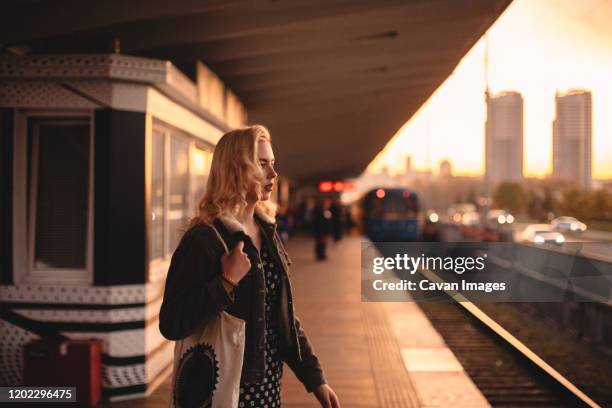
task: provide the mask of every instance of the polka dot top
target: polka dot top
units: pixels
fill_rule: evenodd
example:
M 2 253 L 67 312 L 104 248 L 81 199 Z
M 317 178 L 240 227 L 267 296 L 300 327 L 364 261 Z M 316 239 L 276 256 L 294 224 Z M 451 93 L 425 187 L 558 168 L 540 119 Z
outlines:
M 259 383 L 240 383 L 240 389 L 239 408 L 272 408 L 281 407 L 280 393 L 283 362 L 278 347 L 278 331 L 277 322 L 272 318 L 274 311 L 279 309 L 279 288 L 281 280 L 280 272 L 271 257 L 264 240 L 262 240 L 261 249 L 261 267 L 263 271 L 266 288 L 265 305 L 265 315 L 266 321 L 264 358 L 266 367 L 263 382 Z

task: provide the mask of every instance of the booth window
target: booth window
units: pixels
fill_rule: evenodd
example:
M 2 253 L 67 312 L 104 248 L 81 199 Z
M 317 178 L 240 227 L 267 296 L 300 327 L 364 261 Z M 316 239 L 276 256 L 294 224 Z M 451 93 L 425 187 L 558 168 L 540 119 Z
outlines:
M 54 283 L 60 282 L 90 283 L 92 277 L 91 254 L 92 154 L 92 131 L 89 117 L 29 117 L 27 122 L 28 132 L 27 155 L 27 235 L 26 252 L 28 277 L 29 281 Z
M 198 202 L 204 192 L 205 185 L 209 171 L 212 154 L 210 147 L 200 145 L 195 138 L 179 130 L 155 120 L 152 134 L 151 145 L 151 191 L 150 250 L 151 258 L 150 271 L 148 281 L 162 279 L 165 275 L 170 257 L 176 248 L 185 230 L 190 219 L 195 215 Z
M 195 145 L 191 157 L 191 170 L 193 186 L 192 191 L 192 195 L 193 205 L 197 212 L 199 204 L 204 194 L 212 161 L 212 151 L 209 150 L 202 146 Z
M 165 200 L 164 175 L 165 174 L 164 151 L 165 137 L 163 132 L 156 130 L 153 132 L 152 145 L 152 168 L 151 209 L 151 236 L 150 240 L 151 244 L 151 259 L 156 259 L 164 257 L 164 243 L 165 239 L 164 230 L 165 219 L 164 204 Z
M 186 224 L 190 218 L 189 205 L 190 207 L 189 192 L 189 144 L 187 140 L 175 134 L 170 133 L 170 154 L 168 211 L 169 231 L 169 249 L 172 253 L 177 246 L 182 235 Z

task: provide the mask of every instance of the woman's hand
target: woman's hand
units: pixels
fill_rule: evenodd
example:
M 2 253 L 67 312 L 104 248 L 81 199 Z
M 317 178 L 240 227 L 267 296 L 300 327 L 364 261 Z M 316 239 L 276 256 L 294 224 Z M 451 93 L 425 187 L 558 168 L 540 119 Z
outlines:
M 323 384 L 318 386 L 314 393 L 320 403 L 322 408 L 340 408 L 340 403 L 336 394 L 328 384 Z
M 236 283 L 240 281 L 248 272 L 251 266 L 250 260 L 245 252 L 243 252 L 244 242 L 240 240 L 238 243 L 229 254 L 224 254 L 221 259 L 222 269 L 222 273 Z

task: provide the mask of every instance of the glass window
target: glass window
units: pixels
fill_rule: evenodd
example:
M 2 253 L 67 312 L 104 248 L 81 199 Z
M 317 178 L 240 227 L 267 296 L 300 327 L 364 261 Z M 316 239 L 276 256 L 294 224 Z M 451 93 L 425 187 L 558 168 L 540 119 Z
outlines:
M 407 216 L 414 217 L 420 211 L 419 206 L 418 197 L 415 193 L 411 193 L 408 197 L 404 195 L 404 210 Z
M 206 185 L 210 171 L 210 167 L 212 159 L 212 152 L 200 148 L 196 146 L 193 150 L 191 165 L 194 186 L 193 187 L 193 207 L 197 214 L 199 203 L 203 196 L 206 188 Z
M 89 190 L 90 168 L 90 126 L 87 119 L 53 120 L 55 119 L 31 119 L 32 128 L 29 161 L 30 165 L 29 174 L 30 179 L 29 196 L 30 227 L 31 263 L 34 270 L 64 269 L 82 270 L 86 275 L 87 261 Z
M 184 231 L 185 224 L 189 221 L 190 216 L 189 211 L 190 200 L 189 187 L 189 144 L 187 140 L 172 134 L 170 138 L 169 191 L 168 203 L 169 209 L 168 215 L 169 227 L 169 252 L 174 251 Z
M 151 165 L 151 196 L 150 261 L 153 261 L 149 279 L 154 281 L 163 277 L 167 268 L 166 264 L 180 241 L 189 221 L 195 214 L 198 204 L 204 193 L 205 187 L 211 164 L 212 152 L 203 147 L 199 147 L 193 137 L 156 120 L 152 134 Z
M 150 239 L 151 251 L 151 259 L 163 258 L 164 254 L 164 239 L 165 241 L 164 228 L 165 217 L 164 208 L 165 195 L 164 180 L 165 168 L 164 151 L 165 137 L 163 132 L 155 130 L 153 132 L 152 145 L 151 204 L 151 235 Z

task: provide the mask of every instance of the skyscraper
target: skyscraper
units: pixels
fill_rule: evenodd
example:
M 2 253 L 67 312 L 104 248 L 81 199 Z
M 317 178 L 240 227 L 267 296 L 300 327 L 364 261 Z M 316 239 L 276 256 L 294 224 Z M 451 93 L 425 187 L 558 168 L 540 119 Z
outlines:
M 573 90 L 563 94 L 557 92 L 555 98 L 556 116 L 553 122 L 553 176 L 575 181 L 577 185 L 584 188 L 591 185 L 592 161 L 592 103 L 591 92 L 582 90 Z
M 485 137 L 485 169 L 488 182 L 492 185 L 501 181 L 517 181 L 522 179 L 523 175 L 523 98 L 518 92 L 505 92 L 492 96 L 487 94 L 487 115 Z
M 449 160 L 445 159 L 444 160 L 440 162 L 439 171 L 440 176 L 445 177 L 451 177 L 452 175 L 452 166 Z
M 412 165 L 411 156 L 409 155 L 407 155 L 405 160 L 406 166 L 405 172 L 408 173 L 412 171 Z

